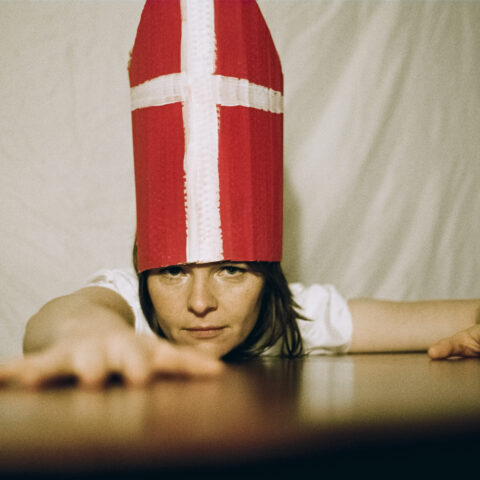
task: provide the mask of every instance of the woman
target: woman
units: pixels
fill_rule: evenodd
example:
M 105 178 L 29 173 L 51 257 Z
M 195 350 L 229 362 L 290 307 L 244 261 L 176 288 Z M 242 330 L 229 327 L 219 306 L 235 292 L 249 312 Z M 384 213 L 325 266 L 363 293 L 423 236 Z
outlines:
M 261 310 L 262 291 L 266 278 L 247 263 L 220 262 L 215 264 L 175 266 L 153 271 L 149 274 L 147 283 L 155 314 L 166 338 L 135 333 L 133 311 L 124 299 L 111 289 L 97 286 L 85 288 L 65 297 L 56 299 L 44 306 L 28 323 L 24 339 L 25 358 L 0 369 L 0 381 L 14 380 L 29 386 L 41 386 L 58 378 L 74 376 L 83 386 L 97 388 L 103 386 L 111 374 L 121 375 L 127 384 L 144 385 L 160 374 L 199 376 L 217 375 L 223 371 L 223 363 L 217 359 L 237 349 L 257 327 L 257 316 Z M 404 351 L 428 351 L 431 358 L 438 359 L 453 356 L 480 356 L 480 325 L 474 325 L 479 319 L 480 301 L 391 302 L 355 298 L 348 303 L 353 321 L 353 335 L 348 352 Z M 288 347 L 292 356 L 299 354 L 298 330 L 284 326 L 294 336 Z M 269 341 L 277 336 L 269 334 Z
M 224 366 L 220 359 L 249 357 L 262 354 L 296 356 L 300 354 L 427 350 L 432 358 L 444 358 L 452 355 L 479 356 L 480 348 L 479 301 L 450 301 L 403 303 L 361 299 L 345 302 L 332 287 L 288 285 L 280 268 L 282 227 L 282 100 L 283 82 L 279 59 L 266 26 L 255 2 L 232 3 L 219 1 L 214 12 L 213 2 L 146 2 L 138 30 L 129 70 L 132 96 L 132 117 L 137 203 L 137 237 L 134 255 L 136 272 L 112 271 L 99 273 L 86 288 L 48 303 L 28 321 L 24 339 L 25 358 L 0 369 L 0 381 L 15 381 L 35 387 L 60 378 L 73 376 L 87 387 L 102 387 L 111 375 L 120 375 L 127 384 L 144 385 L 160 374 L 199 376 L 220 374 Z
M 89 388 L 103 387 L 112 374 L 120 375 L 128 385 L 145 385 L 159 374 L 197 376 L 217 375 L 223 371 L 223 363 L 217 359 L 236 350 L 256 328 L 266 278 L 247 263 L 220 262 L 215 264 L 175 266 L 153 271 L 148 275 L 147 284 L 155 315 L 166 338 L 135 333 L 133 310 L 122 297 L 109 288 L 93 286 L 51 301 L 29 320 L 24 339 L 24 349 L 27 354 L 23 359 L 0 369 L 0 381 L 14 380 L 28 386 L 38 387 L 63 377 L 76 377 L 80 384 Z M 480 356 L 480 325 L 473 325 L 478 321 L 480 306 L 479 301 L 448 301 L 403 303 L 361 299 L 353 299 L 348 303 L 353 321 L 353 335 L 348 352 L 402 351 L 419 351 L 427 349 L 431 358 L 438 359 L 453 356 Z M 289 347 L 291 356 L 299 354 L 299 337 L 293 337 Z M 298 330 L 283 326 L 294 336 Z

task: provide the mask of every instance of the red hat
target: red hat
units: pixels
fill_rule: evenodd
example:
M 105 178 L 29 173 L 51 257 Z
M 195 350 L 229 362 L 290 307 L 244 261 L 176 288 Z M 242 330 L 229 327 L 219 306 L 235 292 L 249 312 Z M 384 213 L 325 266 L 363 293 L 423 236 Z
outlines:
M 280 61 L 267 26 L 255 0 L 147 0 L 140 21 L 129 67 L 132 103 L 132 120 L 137 209 L 137 240 L 138 266 L 140 271 L 169 265 L 221 261 L 280 261 L 282 242 L 283 124 L 283 78 Z

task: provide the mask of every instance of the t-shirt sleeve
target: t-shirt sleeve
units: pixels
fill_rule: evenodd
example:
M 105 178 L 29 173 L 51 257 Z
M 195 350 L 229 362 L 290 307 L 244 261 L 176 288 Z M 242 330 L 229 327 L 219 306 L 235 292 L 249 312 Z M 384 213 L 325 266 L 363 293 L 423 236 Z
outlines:
M 350 347 L 353 329 L 352 317 L 346 301 L 332 285 L 320 285 L 316 284 L 306 287 L 298 283 L 290 284 L 295 301 L 299 306 L 298 311 L 308 320 L 297 320 L 302 337 L 305 353 L 310 355 L 321 354 L 333 354 L 346 353 Z
M 150 328 L 141 308 L 138 293 L 138 279 L 134 269 L 104 269 L 95 273 L 87 282 L 87 286 L 94 286 L 108 288 L 119 294 L 128 304 L 134 313 L 135 319 L 135 329 L 136 333 L 154 334 Z

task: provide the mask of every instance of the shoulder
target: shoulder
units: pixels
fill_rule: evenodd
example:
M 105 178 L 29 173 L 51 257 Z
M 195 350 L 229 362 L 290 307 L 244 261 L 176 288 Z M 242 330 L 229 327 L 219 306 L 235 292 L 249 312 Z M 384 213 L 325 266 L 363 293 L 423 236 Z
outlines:
M 134 268 L 125 268 L 123 269 L 103 269 L 98 271 L 87 280 L 87 286 L 103 287 L 112 290 L 121 296 L 128 304 L 134 313 L 135 321 L 135 328 L 138 333 L 145 333 L 152 334 L 151 330 L 143 314 L 140 303 L 138 289 L 139 291 L 138 278 Z
M 304 344 L 305 354 L 322 354 L 343 353 L 347 351 L 350 345 L 353 328 L 352 317 L 346 300 L 333 285 L 324 285 L 316 284 L 305 286 L 299 283 L 292 283 L 290 287 L 294 299 L 298 306 L 298 311 L 306 320 L 299 319 L 298 323 Z
M 127 268 L 123 269 L 103 269 L 98 271 L 87 280 L 88 286 L 102 286 L 116 290 L 120 290 L 124 291 L 131 290 L 138 291 L 138 279 L 135 271 L 131 268 Z
M 323 310 L 327 308 L 330 309 L 334 308 L 342 309 L 346 303 L 345 299 L 340 294 L 334 286 L 329 284 L 322 285 L 318 284 L 314 284 L 307 286 L 300 283 L 291 283 L 289 286 L 294 299 L 302 311 L 302 315 L 308 317 L 315 313 L 319 308 Z

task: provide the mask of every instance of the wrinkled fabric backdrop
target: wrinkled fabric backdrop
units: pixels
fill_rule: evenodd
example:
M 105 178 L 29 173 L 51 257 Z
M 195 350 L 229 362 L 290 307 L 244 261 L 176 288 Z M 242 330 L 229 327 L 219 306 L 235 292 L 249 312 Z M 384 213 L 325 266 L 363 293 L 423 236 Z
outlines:
M 284 267 L 290 281 L 333 283 L 345 297 L 362 296 L 409 300 L 432 298 L 480 297 L 480 188 L 480 3 L 476 1 L 350 0 L 261 0 L 260 4 L 280 53 L 285 75 L 285 202 Z M 19 355 L 26 321 L 45 301 L 81 287 L 98 268 L 129 266 L 135 225 L 134 196 L 127 61 L 144 1 L 136 0 L 54 0 L 50 1 L 4 0 L 0 2 L 0 275 L 0 361 Z

